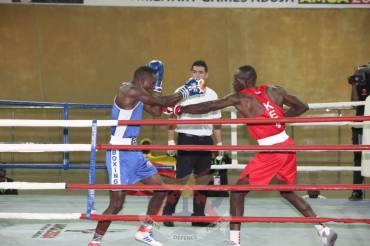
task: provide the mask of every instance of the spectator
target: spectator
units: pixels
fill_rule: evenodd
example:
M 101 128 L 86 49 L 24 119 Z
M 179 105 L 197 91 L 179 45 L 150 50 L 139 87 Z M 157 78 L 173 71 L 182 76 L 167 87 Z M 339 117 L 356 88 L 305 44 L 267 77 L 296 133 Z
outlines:
M 0 168 L 0 182 L 13 182 L 13 179 L 10 178 L 6 176 L 6 169 Z M 14 189 L 0 189 L 0 195 L 16 195 L 18 194 L 18 190 Z

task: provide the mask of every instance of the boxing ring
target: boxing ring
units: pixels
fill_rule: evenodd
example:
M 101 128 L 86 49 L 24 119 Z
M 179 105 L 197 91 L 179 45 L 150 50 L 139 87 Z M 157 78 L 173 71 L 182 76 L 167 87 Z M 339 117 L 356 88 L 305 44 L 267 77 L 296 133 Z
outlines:
M 59 127 L 66 129 L 73 127 L 84 127 L 91 128 L 91 142 L 87 144 L 69 144 L 67 135 L 63 144 L 13 143 L 0 143 L 0 152 L 20 152 L 24 153 L 61 152 L 65 156 L 63 165 L 57 167 L 67 169 L 69 152 L 90 152 L 90 164 L 83 167 L 89 169 L 89 184 L 26 182 L 0 183 L 0 189 L 39 190 L 67 190 L 68 195 L 36 195 L 0 196 L 0 236 L 3 240 L 1 245 L 86 245 L 92 236 L 97 220 L 107 220 L 122 221 L 111 225 L 102 245 L 116 245 L 121 244 L 142 245 L 133 238 L 138 225 L 137 221 L 144 221 L 147 217 L 144 213 L 148 201 L 148 197 L 128 197 L 122 213 L 118 215 L 101 215 L 108 203 L 108 195 L 96 195 L 95 190 L 123 189 L 128 190 L 215 190 L 219 191 L 254 190 L 261 192 L 273 190 L 294 190 L 298 191 L 317 190 L 333 190 L 337 191 L 357 189 L 370 189 L 370 185 L 331 184 L 309 185 L 288 185 L 250 186 L 219 185 L 215 186 L 191 185 L 170 185 L 158 186 L 128 185 L 124 186 L 101 184 L 96 184 L 96 172 L 99 167 L 96 162 L 96 152 L 110 149 L 153 150 L 177 150 L 181 149 L 194 150 L 223 150 L 232 151 L 233 157 L 231 164 L 213 166 L 214 169 L 224 168 L 233 169 L 245 168 L 234 157 L 238 152 L 251 151 L 292 151 L 301 152 L 362 151 L 365 156 L 370 150 L 369 142 L 365 137 L 362 145 L 319 145 L 271 146 L 237 145 L 234 133 L 238 125 L 251 124 L 265 124 L 286 123 L 299 125 L 310 124 L 328 126 L 338 125 L 364 127 L 364 135 L 366 136 L 367 126 L 370 116 L 356 117 L 352 116 L 330 117 L 303 117 L 261 120 L 249 119 L 237 119 L 233 115 L 231 119 L 213 120 L 152 120 L 130 121 L 94 120 L 60 120 L 0 120 L 0 127 Z M 245 217 L 228 217 L 228 198 L 209 198 L 206 209 L 207 217 L 190 216 L 184 211 L 173 216 L 150 216 L 156 223 L 156 237 L 165 245 L 182 245 L 189 243 L 196 245 L 226 245 L 225 241 L 228 237 L 228 221 L 239 221 L 247 224 L 242 227 L 241 235 L 243 244 L 262 245 L 321 245 L 311 223 L 328 222 L 339 234 L 336 245 L 367 245 L 370 240 L 369 228 L 370 220 L 369 200 L 358 202 L 351 202 L 346 199 L 310 199 L 309 202 L 320 217 L 314 218 L 303 218 L 285 202 L 277 198 L 257 198 L 247 196 Z M 217 146 L 207 146 L 185 145 L 178 146 L 156 145 L 110 145 L 97 143 L 97 128 L 121 125 L 162 125 L 179 124 L 222 124 L 231 126 L 231 145 Z M 370 165 L 365 157 L 361 168 L 347 167 L 312 167 L 302 166 L 297 169 L 306 172 L 333 171 L 346 171 L 361 170 L 364 176 L 370 176 Z M 218 222 L 215 228 L 194 228 L 187 222 Z M 168 228 L 162 226 L 161 221 L 176 221 L 176 227 Z M 87 190 L 87 197 L 73 195 L 74 190 Z M 2 166 L 14 168 L 25 168 L 24 164 L 3 164 Z

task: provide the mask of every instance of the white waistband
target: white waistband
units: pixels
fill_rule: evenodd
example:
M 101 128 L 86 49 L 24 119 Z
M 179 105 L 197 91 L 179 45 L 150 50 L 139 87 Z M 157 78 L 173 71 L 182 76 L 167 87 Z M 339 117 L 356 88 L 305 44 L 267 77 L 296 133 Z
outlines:
M 285 130 L 275 135 L 264 138 L 257 140 L 258 144 L 261 145 L 271 145 L 279 143 L 286 141 L 289 137 L 285 131 Z
M 110 143 L 110 144 L 119 145 L 136 145 L 137 143 L 137 139 L 136 137 L 132 138 L 122 138 L 111 136 Z

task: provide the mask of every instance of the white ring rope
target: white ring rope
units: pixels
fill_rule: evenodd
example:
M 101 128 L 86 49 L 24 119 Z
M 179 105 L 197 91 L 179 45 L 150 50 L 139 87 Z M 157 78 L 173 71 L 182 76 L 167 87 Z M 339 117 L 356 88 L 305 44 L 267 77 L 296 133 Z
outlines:
M 66 188 L 66 183 L 48 183 L 20 182 L 0 182 L 0 189 L 5 189 L 3 190 L 10 189 L 29 190 L 65 190 Z
M 25 144 L 0 144 L 0 152 L 11 152 L 15 153 L 20 152 L 78 152 L 91 152 L 91 144 L 32 144 L 34 143 L 29 144 Z M 290 151 L 313 152 L 336 152 L 340 151 L 345 152 L 362 151 L 368 153 L 370 152 L 366 144 L 364 150 L 358 149 L 354 150 L 350 149 L 324 149 L 319 146 L 315 149 L 316 148 L 310 149 L 292 150 Z M 114 145 L 109 145 L 110 148 L 115 149 L 134 149 L 130 145 L 117 145 L 117 147 Z M 217 150 L 223 149 L 225 150 L 229 149 L 226 147 L 238 147 L 234 146 L 222 145 L 224 146 L 216 146 Z M 275 150 L 274 145 L 270 147 L 274 150 L 263 150 L 272 152 L 274 151 L 279 151 L 284 152 L 290 150 L 279 150 L 277 145 Z M 240 149 L 238 151 L 251 151 L 258 152 L 258 150 Z M 269 147 L 267 146 L 260 146 L 263 147 Z M 153 146 L 152 149 L 156 149 Z M 122 148 L 121 146 L 126 146 Z M 157 147 L 162 147 L 161 145 Z M 100 150 L 98 148 L 96 151 Z M 191 149 L 191 147 L 188 148 Z M 203 151 L 203 149 L 200 150 Z
M 361 171 L 361 167 L 347 166 L 297 166 L 297 171 L 302 172 L 311 172 L 316 171 L 314 172 L 327 171 L 331 171 L 335 172 L 340 171 Z M 240 170 L 244 169 L 247 165 L 243 164 L 223 164 L 219 165 L 213 165 L 212 164 L 211 169 L 222 169 L 231 169 Z
M 74 152 L 78 151 L 89 152 L 91 151 L 91 145 L 89 144 L 42 144 L 29 143 L 25 144 L 0 144 L 0 152 Z
M 308 105 L 310 110 L 325 110 L 327 111 L 332 109 L 336 110 L 347 109 L 352 109 L 355 107 L 359 106 L 363 106 L 365 105 L 365 101 L 352 101 L 350 102 L 341 102 L 321 103 L 309 103 Z M 228 107 L 223 110 L 230 112 L 236 111 L 235 110 L 235 108 L 233 107 Z
M 20 119 L 0 119 L 0 127 L 74 127 L 78 128 L 87 127 L 92 127 L 92 120 L 42 120 Z M 310 122 L 304 123 L 287 123 L 287 125 L 292 126 L 349 126 L 362 127 L 365 125 L 369 125 L 369 123 L 363 122 L 354 122 L 350 121 L 336 122 L 316 122 L 308 123 Z M 119 125 L 117 120 L 97 120 L 97 127 L 110 127 Z M 227 127 L 234 126 L 245 126 L 245 124 L 222 124 Z
M 36 143 L 16 144 L 4 144 L 0 144 L 0 153 L 3 152 L 71 152 L 82 151 L 87 152 L 91 151 L 91 144 L 40 144 Z M 13 119 L 0 119 L 0 126 L 13 127 L 19 126 L 20 127 L 33 127 L 37 126 L 44 127 L 92 127 L 92 120 L 29 120 L 23 119 L 19 120 Z M 346 102 L 324 103 L 312 103 L 308 105 L 310 109 L 331 111 L 329 109 L 353 109 L 353 107 L 366 105 L 366 101 L 361 101 L 357 102 Z M 298 171 L 356 171 L 361 170 L 361 167 L 345 166 L 341 166 L 337 167 L 333 166 L 297 166 Z M 361 127 L 370 125 L 366 122 L 349 122 L 323 122 L 301 123 L 290 123 L 287 125 L 296 126 L 350 126 Z M 233 157 L 233 164 L 219 165 L 212 165 L 212 169 L 244 169 L 246 165 L 237 164 Z M 118 125 L 118 120 L 97 120 L 97 127 L 109 127 Z M 225 124 L 225 126 L 231 126 L 232 128 L 238 126 L 245 126 L 245 124 Z M 234 114 L 236 112 L 234 107 L 230 107 L 225 110 L 230 111 Z M 236 145 L 235 140 L 231 145 Z M 232 155 L 236 155 L 233 151 Z
M 344 121 L 342 122 L 319 122 L 295 123 L 286 123 L 286 125 L 291 126 L 349 126 L 357 128 L 361 128 L 365 126 L 370 125 L 370 123 L 366 122 L 356 122 L 348 121 Z M 235 126 L 240 127 L 245 127 L 245 124 L 223 124 L 222 127 L 226 126 L 229 127 Z M 315 115 L 318 116 L 324 116 L 322 115 Z M 0 123 L 1 125 L 1 120 Z
M 82 215 L 81 213 L 17 213 L 6 213 L 2 212 L 1 214 L 0 212 L 0 219 L 19 219 L 40 220 L 76 220 L 77 218 L 79 221 Z
M 0 119 L 0 127 L 92 127 L 92 120 L 37 120 L 23 119 L 19 120 L 15 119 Z M 353 107 L 365 105 L 365 101 L 358 101 L 354 102 L 346 102 L 324 103 L 312 103 L 308 104 L 310 110 L 319 110 L 342 109 L 352 109 Z M 324 126 L 339 126 L 343 125 L 358 126 L 363 126 L 364 123 L 360 122 L 321 122 L 315 123 L 292 123 L 289 125 L 309 126 L 307 125 Z M 97 120 L 97 127 L 110 127 L 119 125 L 117 120 Z M 236 112 L 235 107 L 228 107 L 224 111 Z M 232 125 L 230 124 L 224 124 L 227 125 Z
M 92 127 L 92 120 L 36 120 L 24 119 L 20 120 L 12 119 L 1 119 L 0 122 L 0 127 Z M 108 127 L 115 126 L 119 125 L 117 120 L 98 120 L 97 122 L 97 126 L 100 127 Z
M 352 109 L 353 107 L 362 106 L 363 106 L 367 103 L 364 101 L 355 101 L 351 102 L 343 102 L 325 103 L 309 103 L 308 105 L 310 110 L 321 110 L 338 109 L 336 110 L 343 109 Z
M 0 127 L 74 127 L 78 128 L 87 127 L 92 127 L 92 120 L 44 120 L 22 119 L 0 119 Z M 365 126 L 370 125 L 370 123 L 366 121 L 367 122 L 362 122 L 346 121 L 338 122 L 332 121 L 334 122 L 316 122 L 294 123 L 286 123 L 287 125 L 292 126 L 350 126 L 361 127 Z M 109 127 L 116 126 L 119 124 L 117 120 L 97 120 L 97 127 Z M 245 126 L 245 124 L 224 124 L 221 126 Z M 324 113 L 319 115 L 315 115 L 307 116 L 307 118 L 312 117 L 322 116 L 326 116 Z

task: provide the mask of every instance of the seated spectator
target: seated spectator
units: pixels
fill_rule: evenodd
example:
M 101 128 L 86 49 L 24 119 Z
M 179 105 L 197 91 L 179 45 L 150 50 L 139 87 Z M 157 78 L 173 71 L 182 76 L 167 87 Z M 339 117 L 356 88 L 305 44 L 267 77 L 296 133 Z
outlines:
M 8 177 L 6 177 L 6 169 L 0 168 L 0 182 L 13 182 L 13 179 L 12 179 Z M 18 190 L 14 189 L 0 189 L 0 195 L 16 195 L 18 194 Z

